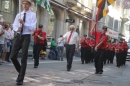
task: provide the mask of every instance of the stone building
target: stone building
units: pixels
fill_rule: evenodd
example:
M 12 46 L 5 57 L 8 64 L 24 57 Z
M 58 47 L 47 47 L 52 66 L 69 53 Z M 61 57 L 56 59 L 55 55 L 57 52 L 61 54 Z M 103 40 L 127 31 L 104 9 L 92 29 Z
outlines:
M 75 25 L 80 36 L 82 36 L 84 34 L 89 34 L 90 24 L 92 13 L 92 6 L 93 0 L 50 0 L 50 2 L 52 10 L 52 14 L 50 16 L 48 13 L 45 9 L 38 5 L 36 5 L 36 0 L 32 0 L 33 5 L 32 6 L 31 10 L 32 10 L 37 13 L 38 24 L 43 24 L 44 28 L 42 29 L 47 32 L 47 36 L 57 38 L 62 34 L 63 34 L 69 30 L 69 25 L 73 24 Z M 13 23 L 14 19 L 16 15 L 19 11 L 19 6 L 18 1 L 20 0 L 0 0 L 0 14 L 2 14 L 4 19 L 6 23 Z

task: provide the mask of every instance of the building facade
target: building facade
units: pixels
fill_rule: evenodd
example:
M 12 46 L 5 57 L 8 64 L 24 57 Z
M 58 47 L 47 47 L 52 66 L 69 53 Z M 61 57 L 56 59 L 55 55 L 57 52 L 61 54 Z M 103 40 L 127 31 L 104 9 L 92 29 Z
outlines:
M 118 40 L 119 38 L 123 38 L 125 37 L 126 27 L 127 29 L 126 23 L 128 20 L 128 15 L 127 10 L 124 10 L 121 6 L 121 2 L 122 4 L 121 0 L 116 0 L 115 3 L 108 7 L 109 8 L 109 12 L 107 16 L 103 17 L 98 23 L 97 28 L 97 30 L 101 30 L 104 25 L 108 27 L 108 31 L 107 34 L 110 38 L 111 39 L 114 41 Z M 93 17 L 95 20 L 95 17 L 94 17 L 96 13 L 96 8 L 95 4 L 97 3 L 94 3 L 93 7 L 94 7 L 93 11 L 94 9 Z M 92 22 L 93 23 L 92 26 L 95 24 Z
M 89 34 L 90 24 L 92 13 L 92 1 L 94 0 L 50 0 L 50 2 L 52 10 L 52 14 L 50 15 L 45 9 L 38 5 L 36 5 L 36 0 L 32 0 L 33 6 L 32 4 L 31 10 L 35 12 L 36 12 L 38 21 L 37 25 L 38 24 L 43 24 L 44 28 L 43 27 L 43 31 L 47 32 L 47 36 L 50 37 L 58 38 L 61 35 L 69 31 L 69 27 L 72 23 L 73 24 L 76 26 L 76 29 L 80 36 L 82 36 L 84 34 Z M 6 23 L 13 23 L 14 19 L 16 15 L 19 11 L 19 6 L 18 1 L 20 0 L 0 0 L 0 14 L 2 14 L 4 19 Z

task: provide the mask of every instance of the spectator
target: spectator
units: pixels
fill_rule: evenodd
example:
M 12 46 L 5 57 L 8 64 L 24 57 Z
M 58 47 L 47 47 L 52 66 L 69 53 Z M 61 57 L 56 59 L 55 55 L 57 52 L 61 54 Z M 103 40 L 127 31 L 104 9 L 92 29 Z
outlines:
M 10 56 L 8 56 L 10 51 L 11 41 L 10 43 L 11 35 L 9 30 L 9 26 L 7 25 L 6 24 L 4 28 L 5 30 L 5 37 L 3 50 L 2 57 L 2 62 L 5 62 L 6 60 L 6 56 L 8 57 Z M 8 62 L 11 62 L 9 61 L 11 60 L 7 59 Z
M 9 62 L 11 61 L 9 59 L 12 47 L 14 35 L 14 30 L 13 32 L 12 24 L 10 24 L 9 28 L 7 32 L 7 33 L 9 37 L 7 38 L 9 38 L 9 42 L 7 42 L 11 44 L 11 45 L 7 47 L 10 47 L 10 51 L 6 53 L 6 61 Z
M 54 38 L 52 38 L 50 49 L 55 51 L 56 55 L 57 58 L 58 56 L 58 51 L 56 49 L 56 43 Z
M 1 56 L 4 43 L 4 39 L 5 35 L 4 34 L 5 30 L 4 30 L 2 25 L 4 21 L 2 18 L 2 15 L 0 15 L 0 56 Z M 1 62 L 0 65 L 2 65 Z
M 58 50 L 58 54 L 59 60 L 63 61 L 63 57 L 64 47 L 65 41 L 63 41 L 65 40 L 61 41 L 60 45 L 59 43 L 57 48 Z M 62 38 L 64 36 L 60 35 L 60 39 L 59 37 L 57 40 L 58 43 Z M 60 57 L 61 57 L 61 58 L 60 59 Z

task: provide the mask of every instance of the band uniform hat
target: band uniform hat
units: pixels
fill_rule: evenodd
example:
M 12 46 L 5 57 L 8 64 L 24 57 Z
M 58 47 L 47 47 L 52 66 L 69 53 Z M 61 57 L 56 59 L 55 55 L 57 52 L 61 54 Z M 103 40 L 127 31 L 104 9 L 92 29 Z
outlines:
M 39 28 L 43 28 L 43 25 L 41 24 L 38 25 Z
M 31 0 L 22 0 L 22 4 L 24 2 L 28 2 L 31 6 L 32 4 Z
M 101 28 L 107 31 L 107 26 L 104 26 Z

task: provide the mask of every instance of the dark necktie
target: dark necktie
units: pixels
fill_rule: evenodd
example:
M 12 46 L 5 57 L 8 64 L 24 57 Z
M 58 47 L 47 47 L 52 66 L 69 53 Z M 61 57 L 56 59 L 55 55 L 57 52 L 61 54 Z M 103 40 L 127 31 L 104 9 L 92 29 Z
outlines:
M 26 18 L 26 13 L 24 13 L 23 19 L 24 23 Z M 23 31 L 23 26 L 24 26 L 22 23 L 21 35 Z

